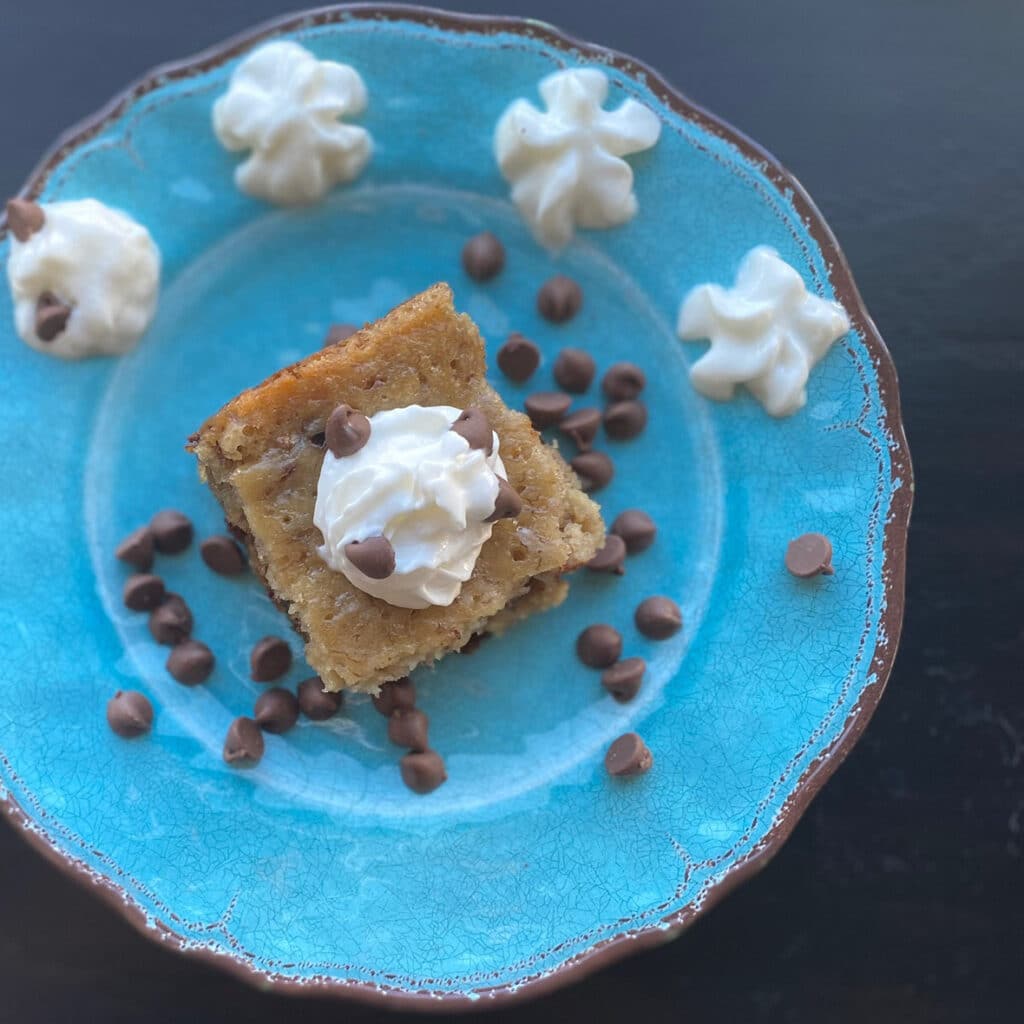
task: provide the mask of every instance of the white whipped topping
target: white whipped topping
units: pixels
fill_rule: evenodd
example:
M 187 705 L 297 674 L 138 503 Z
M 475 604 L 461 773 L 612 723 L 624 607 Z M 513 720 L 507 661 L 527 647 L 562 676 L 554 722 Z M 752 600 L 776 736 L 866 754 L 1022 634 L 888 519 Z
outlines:
M 10 234 L 11 249 L 7 269 L 14 305 L 16 327 L 21 338 L 34 349 L 68 360 L 96 355 L 124 353 L 132 348 L 147 328 L 155 311 L 159 289 L 160 254 L 147 230 L 132 218 L 92 198 L 43 204 L 44 224 L 22 243 Z M 72 310 L 65 326 L 53 340 L 45 341 L 36 334 L 37 303 L 47 292 Z
M 658 141 L 661 125 L 656 113 L 635 100 L 627 99 L 614 112 L 601 109 L 610 88 L 606 74 L 595 67 L 555 72 L 543 78 L 538 87 L 547 109 L 544 113 L 523 98 L 513 102 L 498 120 L 493 147 L 500 170 L 512 186 L 511 197 L 543 245 L 560 248 L 572 239 L 575 227 L 606 228 L 625 223 L 637 213 L 637 200 L 633 190 L 633 170 L 621 157 L 648 149 Z
M 711 399 L 726 400 L 733 396 L 736 385 L 743 384 L 772 416 L 781 417 L 794 413 L 806 403 L 806 385 L 811 368 L 823 357 L 831 345 L 850 330 L 850 321 L 842 306 L 809 293 L 801 275 L 768 246 L 757 246 L 744 257 L 731 290 L 715 284 L 703 284 L 692 289 L 681 304 L 677 328 L 681 340 L 710 339 L 711 347 L 690 369 L 691 380 L 698 391 Z
M 331 568 L 342 573 L 358 588 L 393 605 L 406 608 L 451 605 L 470 576 L 482 547 L 492 533 L 492 524 L 483 521 L 493 513 L 498 492 L 498 477 L 507 478 L 494 433 L 492 455 L 470 447 L 466 439 L 450 429 L 462 411 L 451 406 L 411 406 L 377 413 L 369 418 L 371 430 L 367 443 L 353 455 L 338 458 L 326 449 L 318 483 L 314 522 L 326 541 L 318 552 Z M 395 571 L 386 579 L 371 579 L 354 567 L 345 554 L 346 544 L 381 534 L 389 540 L 395 552 Z
M 251 150 L 250 156 L 235 170 L 236 185 L 246 193 L 282 205 L 308 204 L 322 198 L 333 185 L 352 180 L 363 170 L 372 153 L 372 139 L 363 127 L 341 123 L 339 117 L 362 114 L 367 104 L 367 90 L 359 73 L 351 66 L 319 59 L 295 42 L 275 41 L 261 46 L 242 61 L 231 76 L 228 91 L 214 103 L 213 126 L 218 139 L 229 151 Z

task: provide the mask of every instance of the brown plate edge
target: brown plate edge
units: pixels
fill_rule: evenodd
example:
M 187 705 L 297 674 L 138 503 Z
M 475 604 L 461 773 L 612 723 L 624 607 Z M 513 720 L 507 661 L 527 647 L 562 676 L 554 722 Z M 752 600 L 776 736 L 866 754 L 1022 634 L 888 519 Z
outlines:
M 763 148 L 680 93 L 647 64 L 605 47 L 581 41 L 545 23 L 521 18 L 458 14 L 420 6 L 396 4 L 354 4 L 318 8 L 273 19 L 183 61 L 161 65 L 123 91 L 101 110 L 63 133 L 20 190 L 24 197 L 38 197 L 55 167 L 73 150 L 95 136 L 129 104 L 168 81 L 203 72 L 279 32 L 349 20 L 410 20 L 452 31 L 512 32 L 578 53 L 645 80 L 652 92 L 676 113 L 735 145 L 744 155 L 758 163 L 779 192 L 789 192 L 791 202 L 824 255 L 835 293 L 864 339 L 875 365 L 889 438 L 893 480 L 900 479 L 887 511 L 883 543 L 885 608 L 880 623 L 880 639 L 869 666 L 876 680 L 865 688 L 839 736 L 803 773 L 766 836 L 695 902 L 656 923 L 598 942 L 554 969 L 509 985 L 481 988 L 469 994 L 444 991 L 411 990 L 327 977 L 299 979 L 260 970 L 244 954 L 227 954 L 187 947 L 186 940 L 163 921 L 151 922 L 125 889 L 61 850 L 42 833 L 9 792 L 0 805 L 14 829 L 43 857 L 119 911 L 137 930 L 151 940 L 223 970 L 260 989 L 285 994 L 350 998 L 391 1008 L 432 1012 L 469 1011 L 504 1006 L 545 994 L 582 978 L 628 955 L 669 941 L 767 864 L 790 835 L 808 806 L 855 745 L 880 701 L 896 655 L 903 618 L 907 537 L 914 489 L 910 455 L 901 417 L 897 373 L 890 355 L 861 298 L 844 255 L 818 209 L 796 178 Z M 0 238 L 6 231 L 6 218 L 0 214 Z

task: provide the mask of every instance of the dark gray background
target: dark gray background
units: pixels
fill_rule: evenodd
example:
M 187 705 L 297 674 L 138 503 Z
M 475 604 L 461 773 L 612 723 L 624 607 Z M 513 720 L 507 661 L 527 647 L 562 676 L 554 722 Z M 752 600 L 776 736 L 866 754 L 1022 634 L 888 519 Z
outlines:
M 637 1014 L 654 1021 L 944 1022 L 1021 1020 L 1018 984 L 1024 961 L 1024 680 L 1022 676 L 1022 368 L 1024 85 L 1024 4 L 1016 0 L 682 0 L 463 2 L 462 9 L 536 16 L 651 62 L 684 91 L 764 144 L 801 178 L 838 234 L 871 311 L 897 362 L 918 484 L 910 557 L 908 611 L 901 652 L 887 694 L 867 735 L 767 870 L 675 943 L 623 963 L 527 1008 L 495 1014 L 492 1021 L 591 1019 Z M 6 828 L 0 833 L 0 1021 L 255 1020 L 300 1013 L 304 1021 L 369 1020 L 380 1011 L 267 996 L 148 944 L 108 909 L 38 858 Z M 283 9 L 276 0 L 0 0 L 0 195 L 14 192 L 57 133 L 156 63 L 184 56 Z

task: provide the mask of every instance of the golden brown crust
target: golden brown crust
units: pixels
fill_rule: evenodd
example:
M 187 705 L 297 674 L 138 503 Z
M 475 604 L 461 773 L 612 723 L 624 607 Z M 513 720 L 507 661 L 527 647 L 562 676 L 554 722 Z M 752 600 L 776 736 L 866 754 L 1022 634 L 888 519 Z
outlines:
M 330 689 L 370 689 L 458 648 L 518 599 L 518 614 L 510 607 L 495 623 L 495 628 L 565 598 L 562 585 L 532 583 L 536 576 L 548 580 L 587 561 L 603 542 L 604 529 L 597 506 L 579 490 L 575 477 L 557 453 L 543 443 L 525 415 L 508 409 L 485 380 L 484 345 L 472 320 L 454 312 L 450 288 L 439 283 L 339 344 L 318 352 L 237 396 L 204 424 L 189 443 L 200 461 L 200 472 L 223 505 L 228 522 L 247 536 L 258 573 L 307 641 L 306 658 Z M 502 460 L 525 505 L 517 520 L 498 522 L 459 598 L 448 608 L 401 609 L 372 598 L 329 569 L 316 552 L 323 539 L 311 520 L 323 450 L 312 441 L 337 403 L 345 402 L 367 414 L 411 404 L 481 407 L 499 437 Z

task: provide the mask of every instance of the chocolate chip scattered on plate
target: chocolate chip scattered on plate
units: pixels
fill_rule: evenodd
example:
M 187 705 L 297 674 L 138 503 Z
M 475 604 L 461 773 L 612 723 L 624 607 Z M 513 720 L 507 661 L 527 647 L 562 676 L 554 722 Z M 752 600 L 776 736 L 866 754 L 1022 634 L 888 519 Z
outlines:
M 132 611 L 150 611 L 163 602 L 166 592 L 164 581 L 159 576 L 146 573 L 137 573 L 128 577 L 123 588 L 123 604 Z
M 540 363 L 540 351 L 536 344 L 518 332 L 512 332 L 497 353 L 496 361 L 499 368 L 505 376 L 517 383 L 523 383 L 533 375 Z
M 154 560 L 154 543 L 152 533 L 148 525 L 138 528 L 127 535 L 119 544 L 115 550 L 116 558 L 132 566 L 141 572 L 146 572 L 152 567 Z
M 646 664 L 643 658 L 637 657 L 630 657 L 616 662 L 603 672 L 601 678 L 601 685 L 618 701 L 623 704 L 633 699 L 640 689 L 646 670 Z
M 235 719 L 229 727 L 223 747 L 223 757 L 224 761 L 237 767 L 249 767 L 259 762 L 265 752 L 265 744 L 262 732 L 258 724 L 251 718 L 242 716 Z
M 649 548 L 655 540 L 657 529 L 653 520 L 647 513 L 640 509 L 627 509 L 618 515 L 612 523 L 611 532 L 623 538 L 628 554 L 639 553 Z
M 785 565 L 790 573 L 801 578 L 807 578 L 819 575 L 832 575 L 834 571 L 832 564 L 833 549 L 830 540 L 822 534 L 813 532 L 801 535 L 789 543 L 785 556 Z
M 415 684 L 409 676 L 400 679 L 382 684 L 379 693 L 372 697 L 373 706 L 381 714 L 388 718 L 397 709 L 410 709 L 415 706 L 416 696 Z
M 407 787 L 417 794 L 423 795 L 432 792 L 447 780 L 447 774 L 443 760 L 435 751 L 427 750 L 422 752 L 415 752 L 404 755 L 399 762 L 401 776 Z
M 288 690 L 281 687 L 272 687 L 261 694 L 255 703 L 254 710 L 254 719 L 263 730 L 275 734 L 281 734 L 287 732 L 296 724 L 300 709 L 297 697 Z
M 534 427 L 538 430 L 557 425 L 565 416 L 571 404 L 571 397 L 561 392 L 548 391 L 534 393 L 526 397 L 524 404 L 525 409 Z
M 568 414 L 558 425 L 558 429 L 577 445 L 582 453 L 590 450 L 597 433 L 602 418 L 599 410 L 595 408 L 584 408 Z
M 421 710 L 414 708 L 396 708 L 389 717 L 387 729 L 389 740 L 394 744 L 419 753 L 428 749 L 428 729 L 429 723 L 427 715 Z
M 635 623 L 639 631 L 649 639 L 663 640 L 673 636 L 682 626 L 682 616 L 678 605 L 669 598 L 662 596 L 652 596 L 641 602 L 635 611 Z
M 179 594 L 167 593 L 163 602 L 150 613 L 148 625 L 152 636 L 157 643 L 172 647 L 182 642 L 190 636 L 194 623 L 192 613 L 184 599 Z
M 175 554 L 183 552 L 191 543 L 194 531 L 191 521 L 180 511 L 168 509 L 155 514 L 149 524 L 156 549 L 160 554 Z
M 485 231 L 471 237 L 464 245 L 461 256 L 463 266 L 467 274 L 475 281 L 484 282 L 492 279 L 499 274 L 504 267 L 506 259 L 505 248 L 499 239 L 491 232 Z
M 299 705 L 302 712 L 309 719 L 315 721 L 324 721 L 334 716 L 340 709 L 343 703 L 343 694 L 339 692 L 329 692 L 324 690 L 322 681 L 318 675 L 305 680 L 299 684 L 297 692 Z
M 606 410 L 603 418 L 605 431 L 608 437 L 617 440 L 630 440 L 642 433 L 648 423 L 648 411 L 645 404 L 636 400 L 624 400 L 610 405 Z
M 611 459 L 606 453 L 598 451 L 590 451 L 581 453 L 570 460 L 570 465 L 579 478 L 582 489 L 588 493 L 600 490 L 608 484 L 614 476 L 614 464 Z
M 653 765 L 653 756 L 640 736 L 634 732 L 628 732 L 614 741 L 609 748 L 605 757 L 605 765 L 609 774 L 616 777 L 627 777 L 646 773 Z
M 625 574 L 624 564 L 626 553 L 626 547 L 622 538 L 609 532 L 602 547 L 585 565 L 591 571 L 611 573 L 621 575 Z
M 622 653 L 623 641 L 620 633 L 609 624 L 596 624 L 588 627 L 579 634 L 576 644 L 577 655 L 584 664 L 593 668 L 606 668 L 616 662 Z
M 579 284 L 574 280 L 564 275 L 555 275 L 546 281 L 539 290 L 537 296 L 537 309 L 544 318 L 555 323 L 563 323 L 573 318 L 581 308 L 583 301 L 583 293 Z
M 592 382 L 596 371 L 596 365 L 592 356 L 584 350 L 577 348 L 564 348 L 560 352 L 553 366 L 553 376 L 559 387 L 566 392 L 581 394 L 587 390 Z
M 232 537 L 225 534 L 209 536 L 201 542 L 200 553 L 203 561 L 211 570 L 221 575 L 230 576 L 238 575 L 246 569 L 246 559 L 240 547 Z
M 615 402 L 635 399 L 643 390 L 646 385 L 646 377 L 642 369 L 634 363 L 624 361 L 614 364 L 606 372 L 602 380 L 602 388 L 605 394 L 610 400 Z
M 122 738 L 135 738 L 150 731 L 154 715 L 152 705 L 146 696 L 138 691 L 128 690 L 118 690 L 108 702 L 106 710 L 107 722 L 112 731 Z
M 190 686 L 203 683 L 212 672 L 215 662 L 214 654 L 207 645 L 198 640 L 188 639 L 178 644 L 171 650 L 166 663 L 166 667 L 171 676 L 180 683 Z
M 286 674 L 292 664 L 292 654 L 288 643 L 279 636 L 266 636 L 259 640 L 252 649 L 250 655 L 250 677 L 257 682 L 272 682 Z

